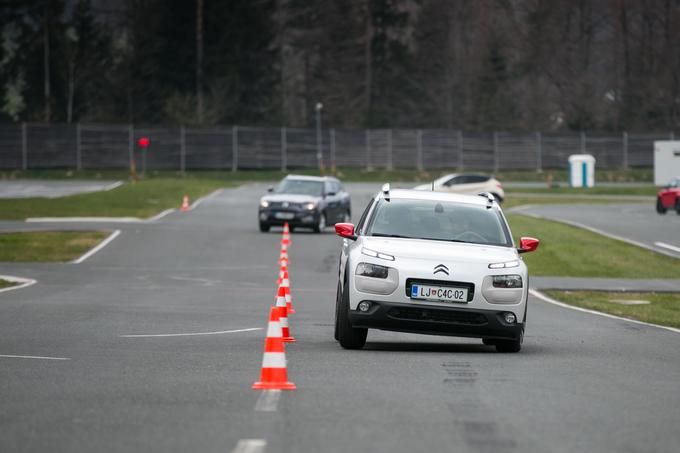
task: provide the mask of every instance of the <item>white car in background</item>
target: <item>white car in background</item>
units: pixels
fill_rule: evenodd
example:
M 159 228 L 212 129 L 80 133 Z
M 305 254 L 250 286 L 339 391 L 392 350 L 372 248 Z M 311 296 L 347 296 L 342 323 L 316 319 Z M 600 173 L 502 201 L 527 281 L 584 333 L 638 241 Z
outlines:
M 478 174 L 448 174 L 437 179 L 430 183 L 416 186 L 414 190 L 432 190 L 442 192 L 449 192 L 465 194 L 477 194 L 483 192 L 491 193 L 499 203 L 506 197 L 501 183 L 496 179 L 490 176 Z
M 336 233 L 343 238 L 338 277 L 335 324 L 335 339 L 346 349 L 359 349 L 365 345 L 368 328 L 427 334 L 481 338 L 484 344 L 494 345 L 499 352 L 516 352 L 521 349 L 526 319 L 528 291 L 528 270 L 519 254 L 535 250 L 540 243 L 537 239 L 525 237 L 520 240 L 520 248 L 516 249 L 507 221 L 492 195 L 465 195 L 409 190 L 390 190 L 388 184 L 369 203 L 358 224 L 342 223 L 335 225 Z

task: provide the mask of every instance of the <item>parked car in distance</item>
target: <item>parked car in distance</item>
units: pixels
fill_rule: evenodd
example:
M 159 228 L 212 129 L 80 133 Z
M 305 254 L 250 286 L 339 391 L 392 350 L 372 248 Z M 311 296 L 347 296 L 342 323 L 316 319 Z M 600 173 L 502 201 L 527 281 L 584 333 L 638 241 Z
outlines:
M 656 209 L 659 214 L 665 214 L 668 209 L 675 209 L 677 214 L 680 215 L 680 176 L 679 176 L 672 179 L 666 187 L 658 192 L 656 204 Z
M 351 203 L 350 196 L 345 190 L 342 184 L 337 178 L 293 175 L 287 175 L 277 186 L 268 188 L 269 193 L 260 199 L 258 215 L 260 231 L 267 232 L 273 226 L 281 226 L 287 222 L 291 230 L 297 227 L 311 228 L 314 232 L 320 232 L 328 225 L 332 225 L 339 222 L 348 222 L 351 217 Z
M 477 194 L 483 192 L 491 193 L 499 203 L 502 202 L 505 196 L 504 191 L 500 182 L 492 176 L 477 174 L 454 174 L 456 173 L 443 176 L 430 183 L 419 185 L 414 188 L 416 190 L 432 190 L 440 192 L 448 192 L 466 194 Z

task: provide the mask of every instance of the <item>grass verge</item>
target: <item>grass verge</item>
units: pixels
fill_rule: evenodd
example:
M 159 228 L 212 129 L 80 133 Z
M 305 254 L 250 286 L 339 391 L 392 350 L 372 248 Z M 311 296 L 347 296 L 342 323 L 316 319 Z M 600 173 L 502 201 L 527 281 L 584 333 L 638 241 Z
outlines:
M 501 207 L 505 210 L 514 207 L 524 205 L 551 204 L 605 204 L 628 203 L 645 203 L 645 201 L 638 200 L 622 197 L 618 197 L 596 198 L 576 195 L 572 196 L 556 197 L 544 197 L 538 196 L 527 197 L 517 196 L 513 194 L 508 194 L 507 198 L 503 202 Z
M 6 280 L 0 279 L 0 289 L 8 288 L 9 287 L 15 286 L 19 283 L 13 282 L 11 282 Z
M 192 201 L 219 188 L 237 185 L 223 180 L 209 179 L 181 178 L 170 179 L 159 178 L 143 180 L 135 183 L 129 183 L 110 191 L 81 194 L 52 199 L 40 198 L 12 199 L 0 199 L 0 220 L 15 220 L 33 217 L 60 217 L 83 216 L 121 217 L 129 216 L 144 218 L 153 216 L 166 209 L 180 206 L 184 195 L 188 195 Z
M 98 244 L 111 233 L 106 232 L 92 231 L 64 231 L 60 232 L 50 231 L 6 233 L 0 234 L 0 261 L 5 262 L 67 262 L 76 259 Z
M 675 259 L 585 230 L 557 222 L 510 214 L 507 217 L 518 244 L 520 236 L 532 236 L 542 240 L 539 249 L 535 252 L 523 255 L 532 275 L 541 276 L 608 278 L 678 278 L 680 274 L 680 260 Z
M 530 188 L 506 189 L 506 196 L 528 194 L 534 194 L 538 195 L 547 194 L 574 195 L 587 197 L 589 195 L 610 195 L 633 196 L 656 196 L 660 188 L 651 184 L 629 187 L 604 187 L 582 188 L 561 187 L 549 188 Z
M 582 291 L 544 291 L 550 297 L 568 304 L 627 318 L 672 327 L 680 328 L 680 293 L 629 293 Z M 647 301 L 651 303 L 643 305 L 625 305 L 620 301 Z

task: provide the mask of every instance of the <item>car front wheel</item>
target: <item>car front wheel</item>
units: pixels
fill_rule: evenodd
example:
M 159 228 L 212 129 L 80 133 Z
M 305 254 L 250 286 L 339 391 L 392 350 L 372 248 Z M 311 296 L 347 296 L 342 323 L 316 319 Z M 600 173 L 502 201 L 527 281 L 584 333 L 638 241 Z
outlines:
M 519 339 L 515 340 L 496 340 L 495 343 L 496 351 L 500 353 L 515 353 L 520 351 L 522 346 L 523 338 L 523 332 L 522 332 Z
M 321 213 L 319 217 L 318 223 L 314 226 L 313 230 L 315 233 L 319 233 L 323 231 L 326 227 L 326 217 L 325 213 Z
M 657 198 L 656 209 L 657 213 L 661 214 L 665 214 L 667 210 L 664 206 L 662 202 L 661 198 Z
M 271 225 L 260 222 L 259 224 L 259 228 L 261 232 L 267 232 L 270 230 L 270 226 Z
M 366 342 L 368 328 L 353 328 L 349 319 L 349 293 L 346 282 L 344 290 L 342 292 L 339 284 L 338 289 L 338 297 L 336 301 L 336 339 L 344 349 L 362 349 Z
M 680 197 L 676 199 L 675 208 L 677 214 L 680 215 Z

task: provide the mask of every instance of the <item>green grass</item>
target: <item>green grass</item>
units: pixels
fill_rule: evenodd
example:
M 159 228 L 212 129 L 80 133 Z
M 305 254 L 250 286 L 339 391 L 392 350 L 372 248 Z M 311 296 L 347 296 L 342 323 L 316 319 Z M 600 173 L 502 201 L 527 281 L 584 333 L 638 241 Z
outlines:
M 565 197 L 524 197 L 511 194 L 502 202 L 502 208 L 505 210 L 518 206 L 525 205 L 550 204 L 601 204 L 624 203 L 635 203 L 639 202 L 644 203 L 643 201 L 622 197 L 618 198 L 595 198 L 577 195 Z
M 673 327 L 680 327 L 680 293 L 627 293 L 580 291 L 545 291 L 549 296 L 565 303 L 610 314 L 651 323 Z M 649 301 L 650 305 L 622 305 L 611 300 L 642 300 Z
M 541 239 L 541 244 L 537 251 L 523 255 L 531 274 L 537 276 L 624 278 L 678 278 L 680 274 L 680 260 L 661 255 L 623 242 L 612 239 L 578 228 L 552 221 L 511 214 L 507 217 L 518 244 L 520 236 L 529 236 Z
M 13 199 L 0 199 L 0 219 L 5 220 L 35 217 L 103 216 L 108 217 L 121 217 L 128 216 L 144 218 L 152 216 L 166 209 L 180 206 L 184 195 L 187 194 L 192 202 L 197 198 L 222 187 L 232 186 L 236 183 L 214 179 L 178 178 L 173 179 L 159 178 L 152 178 L 133 183 L 129 183 L 110 191 L 81 194 L 53 199 L 39 198 Z
M 63 231 L 59 232 L 53 231 L 40 231 L 36 232 L 4 233 L 0 234 L 0 261 L 5 262 L 62 262 L 71 261 L 82 255 L 107 237 L 111 233 L 95 231 Z
M 11 282 L 6 280 L 0 279 L 0 289 L 8 288 L 9 287 L 15 286 L 18 284 L 15 282 Z
M 427 182 L 449 173 L 456 173 L 457 169 L 443 169 L 423 171 L 412 169 L 396 169 L 391 171 L 380 169 L 369 171 L 359 168 L 339 168 L 336 172 L 326 171 L 325 174 L 333 174 L 347 182 Z M 313 175 L 320 175 L 317 169 L 297 169 L 293 168 L 286 172 L 270 170 L 241 170 L 237 172 L 226 170 L 189 171 L 184 175 L 176 171 L 149 171 L 147 177 L 152 178 L 173 178 L 182 177 L 198 179 L 217 179 L 240 182 L 247 181 L 275 181 L 290 173 Z M 91 170 L 77 171 L 70 169 L 44 170 L 10 171 L 0 172 L 0 179 L 18 179 L 22 178 L 43 179 L 95 179 L 107 180 L 128 178 L 128 172 L 124 170 Z M 509 181 L 544 182 L 551 174 L 555 183 L 566 182 L 568 174 L 566 170 L 547 170 L 541 173 L 531 170 L 523 171 L 502 171 L 494 174 L 500 181 Z M 597 181 L 626 182 L 646 182 L 651 184 L 653 180 L 653 169 L 648 168 L 625 170 L 597 170 Z M 488 174 L 492 172 L 469 169 L 464 172 Z
M 604 187 L 582 188 L 559 187 L 551 188 L 530 188 L 506 189 L 506 196 L 516 195 L 520 196 L 527 193 L 534 194 L 558 194 L 579 195 L 583 196 L 594 195 L 647 196 L 655 196 L 661 188 L 651 185 L 628 187 Z

